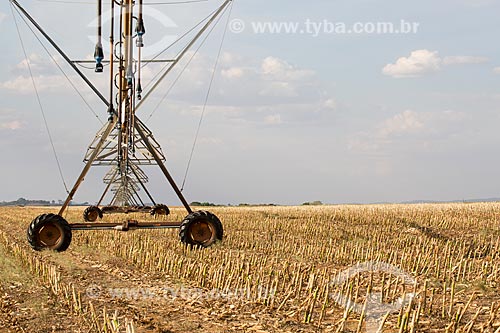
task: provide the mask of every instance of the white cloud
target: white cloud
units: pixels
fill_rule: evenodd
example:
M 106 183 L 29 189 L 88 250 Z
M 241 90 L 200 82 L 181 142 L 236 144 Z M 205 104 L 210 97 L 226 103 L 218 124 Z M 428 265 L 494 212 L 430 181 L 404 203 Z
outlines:
M 223 140 L 219 138 L 213 137 L 203 137 L 199 139 L 199 143 L 201 144 L 208 145 L 221 145 L 223 142 Z
M 495 67 L 493 70 L 494 73 L 496 74 L 500 74 L 500 67 Z
M 298 96 L 296 91 L 295 86 L 288 82 L 276 81 L 274 82 L 270 82 L 263 87 L 258 93 L 260 96 L 277 97 L 293 97 Z
M 486 57 L 472 56 L 466 56 L 462 55 L 458 56 L 447 56 L 442 59 L 437 51 L 430 51 L 426 49 L 412 51 L 409 57 L 401 57 L 393 64 L 387 64 L 382 70 L 382 74 L 396 78 L 404 78 L 419 77 L 426 74 L 440 71 L 444 66 L 471 64 L 479 64 L 488 62 L 490 60 Z
M 451 124 L 462 121 L 464 118 L 464 113 L 451 110 L 449 110 L 438 112 L 416 112 L 412 110 L 406 110 L 383 121 L 376 132 L 376 137 L 381 138 L 387 138 L 405 135 L 413 135 L 418 134 L 433 135 L 439 132 L 444 133 L 444 128 L 448 128 Z
M 0 123 L 0 128 L 3 129 L 16 130 L 21 129 L 23 125 L 22 124 L 20 121 L 16 120 L 12 121 L 3 123 Z
M 331 98 L 329 99 L 328 99 L 324 102 L 324 106 L 326 109 L 335 110 L 337 109 L 338 105 L 337 101 L 335 99 Z
M 33 84 L 28 67 L 28 62 L 36 84 L 38 92 L 43 93 L 66 93 L 77 94 L 74 90 L 73 86 L 87 99 L 94 97 L 94 94 L 79 76 L 75 74 L 69 69 L 65 69 L 66 78 L 58 69 L 51 58 L 42 56 L 36 53 L 33 53 L 28 56 L 28 60 L 24 59 L 13 66 L 10 75 L 2 78 L 4 81 L 0 81 L 0 90 L 4 90 L 21 95 L 34 94 Z M 100 77 L 92 72 L 85 73 L 90 80 L 101 92 L 107 91 L 108 84 L 106 79 L 105 81 L 101 75 Z M 61 65 L 64 61 L 60 55 L 53 55 L 55 61 Z M 146 67 L 144 72 L 148 73 L 148 67 Z M 150 66 L 159 65 L 160 64 L 154 64 Z
M 424 128 L 423 120 L 421 116 L 417 113 L 411 110 L 407 110 L 388 119 L 385 120 L 382 126 L 379 131 L 379 136 L 383 137 L 387 137 L 398 134 L 407 133 L 418 132 Z
M 233 122 L 247 121 L 254 125 L 281 124 L 286 116 L 286 123 L 305 122 L 319 123 L 333 114 L 332 110 L 338 110 L 338 104 L 327 87 L 323 86 L 313 70 L 303 68 L 276 57 L 250 59 L 237 54 L 224 53 L 212 90 L 207 111 L 217 113 L 224 119 Z M 181 114 L 190 115 L 199 113 L 200 106 L 195 104 L 203 102 L 212 73 L 214 60 L 202 53 L 198 53 L 168 96 L 163 105 L 168 105 L 169 109 Z M 71 87 L 63 76 L 50 74 L 44 65 L 48 58 L 45 59 L 33 53 L 29 58 L 29 63 L 34 72 L 38 90 L 42 93 L 51 93 L 72 92 Z M 27 61 L 21 61 L 15 68 L 17 76 L 6 77 L 4 82 L 0 82 L 0 89 L 8 90 L 18 94 L 33 94 L 33 85 L 27 71 Z M 178 69 L 172 73 L 171 80 L 166 79 L 148 101 L 147 107 L 155 107 L 167 91 L 179 71 Z M 149 84 L 157 72 L 161 70 L 161 65 L 152 63 L 142 69 L 142 85 L 146 93 L 151 85 Z M 91 74 L 90 78 L 103 92 L 106 87 L 106 81 Z M 84 92 L 91 94 L 78 77 L 70 76 L 71 80 Z M 187 55 L 187 59 L 191 58 L 192 53 Z
M 490 60 L 489 59 L 485 57 L 469 56 L 448 56 L 443 59 L 443 64 L 446 65 L 451 65 L 470 64 L 477 64 L 486 63 Z
M 34 92 L 33 85 L 29 70 L 31 69 L 38 92 L 65 92 L 70 90 L 71 86 L 65 77 L 58 70 L 52 59 L 39 55 L 41 54 L 33 53 L 28 56 L 28 59 L 24 59 L 14 66 L 10 77 L 4 81 L 0 83 L 0 88 L 21 94 L 30 94 Z M 85 88 L 82 80 L 77 76 L 67 71 L 68 77 L 76 87 L 83 88 L 82 92 L 87 92 L 87 88 Z M 103 81 L 95 80 L 96 87 L 103 89 L 107 85 Z M 54 60 L 61 64 L 62 57 L 55 55 Z
M 43 65 L 46 63 L 40 55 L 35 53 L 33 53 L 28 56 L 28 60 L 24 59 L 19 63 L 16 66 L 17 69 L 28 70 L 28 62 L 32 70 L 34 70 Z
M 280 114 L 272 114 L 274 115 L 269 115 L 264 118 L 264 120 L 265 124 L 272 125 L 277 125 L 282 123 L 281 116 Z
M 311 126 L 324 125 L 328 123 L 332 116 L 331 109 L 326 108 L 323 100 L 316 103 L 294 103 L 255 105 L 241 105 L 237 106 L 211 105 L 207 106 L 205 113 L 210 115 L 210 117 L 216 117 L 222 121 L 228 121 L 232 123 L 245 124 L 250 126 L 287 124 L 292 125 L 300 124 L 303 126 Z M 198 116 L 203 106 L 199 105 L 191 108 L 188 114 Z M 182 113 L 183 109 L 190 108 L 186 106 L 178 108 L 171 104 L 170 109 L 174 108 L 177 112 Z
M 304 69 L 290 64 L 284 60 L 276 57 L 269 56 L 261 61 L 260 69 L 256 73 L 254 85 L 257 90 L 257 95 L 274 98 L 309 98 L 310 94 L 314 94 L 314 88 L 311 92 L 311 87 L 317 84 L 314 70 Z M 319 99 L 319 96 L 314 97 Z
M 412 51 L 409 57 L 402 57 L 397 60 L 395 64 L 388 64 L 382 69 L 383 74 L 397 78 L 413 77 L 417 77 L 427 73 L 435 72 L 440 70 L 442 61 L 437 51 L 430 51 L 425 49 L 423 50 Z
M 0 130 L 6 129 L 7 130 L 16 130 L 20 129 L 24 127 L 24 125 L 21 119 L 19 112 L 13 109 L 8 109 L 0 108 Z
M 240 67 L 232 67 L 230 68 L 221 70 L 221 75 L 226 78 L 230 79 L 239 78 L 243 77 L 244 73 L 244 69 Z
M 68 87 L 67 81 L 62 76 L 58 75 L 52 75 L 48 76 L 40 75 L 34 78 L 37 88 L 38 92 L 57 92 L 66 91 Z M 13 79 L 0 83 L 0 88 L 13 91 L 19 93 L 24 94 L 33 93 L 33 85 L 31 77 L 27 77 L 22 75 Z
M 263 74 L 274 79 L 280 80 L 293 81 L 302 80 L 312 76 L 316 73 L 312 70 L 300 69 L 291 65 L 287 62 L 281 59 L 271 56 L 266 58 L 262 61 L 261 68 Z
M 228 106 L 246 107 L 251 106 L 254 110 L 258 107 L 266 105 L 310 104 L 310 113 L 319 108 L 332 107 L 334 103 L 333 99 L 329 105 L 319 106 L 323 101 L 333 95 L 324 87 L 314 71 L 291 64 L 284 60 L 276 57 L 270 57 L 254 59 L 231 53 L 223 53 L 220 68 L 216 76 L 210 98 L 210 104 L 221 107 Z M 168 96 L 168 102 L 173 102 L 193 104 L 198 102 L 201 96 L 205 96 L 212 72 L 214 60 L 204 54 L 198 53 Z M 156 71 L 162 68 L 157 64 L 150 64 L 142 70 L 142 87 L 147 89 L 148 84 L 153 77 Z M 167 78 L 152 97 L 154 99 L 161 97 L 163 91 L 167 91 L 172 81 Z M 174 71 L 172 77 L 176 77 L 178 71 Z M 187 55 L 188 60 L 191 55 Z M 263 119 L 262 115 L 259 119 Z
M 28 61 L 32 72 L 37 75 L 54 75 L 59 73 L 57 68 L 52 59 L 46 56 L 41 55 L 36 53 L 33 53 L 28 56 L 28 60 L 24 59 L 20 62 L 16 64 L 13 72 L 16 74 L 28 74 Z M 61 56 L 57 55 L 53 55 L 54 59 L 60 64 L 64 62 Z
M 239 122 L 247 121 L 253 124 L 281 124 L 286 111 L 287 124 L 299 121 L 314 121 L 322 117 L 329 117 L 332 110 L 337 108 L 337 102 L 326 88 L 322 88 L 321 83 L 312 70 L 303 69 L 276 57 L 254 60 L 227 53 L 223 62 L 218 76 L 215 81 L 207 111 L 220 113 L 226 120 Z M 200 102 L 200 96 L 205 96 L 213 67 L 213 59 L 199 53 L 194 59 L 168 97 L 169 108 L 174 109 L 179 113 L 189 115 L 200 112 L 195 104 Z M 46 74 L 46 70 L 37 71 L 43 68 L 43 58 L 33 53 L 28 60 L 35 73 L 35 80 L 40 93 L 56 93 L 73 91 L 63 76 Z M 14 76 L 0 83 L 0 89 L 8 90 L 21 95 L 34 93 L 31 78 L 27 73 L 27 61 L 22 61 L 16 65 L 16 71 L 21 71 L 21 75 Z M 143 89 L 147 87 L 150 81 L 161 68 L 160 64 L 151 64 L 142 69 L 142 81 Z M 173 81 L 166 79 L 148 102 L 155 106 Z M 89 91 L 80 81 L 78 77 L 71 76 L 72 81 L 84 92 Z M 90 77 L 102 89 L 106 88 L 103 80 Z M 242 62 L 246 67 L 241 67 Z
M 3 22 L 6 17 L 6 14 L 2 12 L 0 12 L 0 24 Z
M 241 56 L 237 54 L 228 52 L 224 52 L 221 57 L 221 64 L 223 64 L 225 66 L 236 66 L 234 65 L 239 64 L 243 63 L 243 60 Z
M 449 110 L 438 112 L 418 112 L 411 110 L 406 110 L 386 119 L 368 131 L 360 132 L 350 140 L 349 149 L 367 152 L 379 152 L 386 146 L 400 144 L 404 147 L 408 147 L 412 144 L 416 146 L 427 148 L 432 145 L 432 142 L 449 139 L 455 134 L 463 130 L 462 126 L 465 118 L 465 113 Z

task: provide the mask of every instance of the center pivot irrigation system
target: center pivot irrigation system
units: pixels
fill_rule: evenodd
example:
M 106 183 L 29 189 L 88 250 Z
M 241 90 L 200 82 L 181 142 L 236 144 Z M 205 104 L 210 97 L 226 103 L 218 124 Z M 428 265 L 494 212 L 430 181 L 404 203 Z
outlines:
M 102 0 L 97 0 L 98 22 L 95 52 L 95 72 L 102 73 L 106 63 L 109 68 L 109 98 L 105 97 L 87 77 L 81 72 L 77 65 L 88 61 L 72 61 L 67 55 L 26 10 L 15 0 L 10 0 L 12 7 L 44 37 L 106 106 L 109 117 L 88 148 L 84 161 L 85 165 L 58 213 L 38 215 L 31 223 L 27 231 L 27 239 L 34 250 L 50 249 L 63 252 L 70 246 L 73 230 L 116 230 L 125 231 L 137 229 L 179 228 L 179 235 L 182 242 L 193 246 L 208 247 L 223 238 L 223 227 L 218 217 L 207 211 L 193 211 L 165 165 L 165 155 L 152 133 L 136 114 L 137 110 L 179 62 L 203 35 L 211 32 L 224 12 L 232 5 L 232 0 L 226 0 L 209 16 L 198 24 L 199 30 L 173 60 L 161 60 L 157 59 L 143 60 L 141 54 L 145 29 L 143 17 L 143 0 L 136 3 L 132 0 L 110 1 L 110 29 L 109 48 L 110 60 L 105 61 L 102 43 Z M 106 214 L 145 212 L 158 217 L 169 215 L 169 208 L 165 205 L 156 203 L 146 186 L 148 179 L 141 166 L 157 165 L 189 214 L 180 222 L 141 222 L 134 220 L 112 223 L 96 222 Z M 105 189 L 96 206 L 87 207 L 83 214 L 84 223 L 68 223 L 63 216 L 78 189 L 92 166 L 106 166 L 110 168 L 104 178 Z M 141 70 L 143 63 L 162 62 L 165 66 L 152 84 L 151 89 L 142 97 Z M 153 206 L 147 206 L 138 192 L 142 189 Z M 112 197 L 108 205 L 101 205 L 108 192 Z M 115 13 L 119 13 L 119 22 L 115 22 Z M 115 28 L 119 37 L 115 42 Z

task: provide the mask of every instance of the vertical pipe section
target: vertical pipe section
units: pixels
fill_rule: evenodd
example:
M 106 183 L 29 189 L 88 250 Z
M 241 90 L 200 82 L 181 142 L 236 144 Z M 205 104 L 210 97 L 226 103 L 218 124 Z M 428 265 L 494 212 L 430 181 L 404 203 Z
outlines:
M 104 54 L 102 44 L 102 0 L 98 0 L 97 3 L 97 14 L 98 18 L 97 35 L 97 40 L 95 48 L 94 57 L 96 62 L 95 73 L 99 73 L 103 72 L 103 66 L 102 61 L 104 58 Z
M 132 44 L 132 31 L 133 9 L 133 0 L 125 0 L 123 4 L 124 9 L 122 15 L 123 28 L 122 32 L 124 55 L 124 60 L 123 60 L 125 68 L 121 79 L 122 83 L 122 112 L 125 112 L 122 116 L 122 135 L 120 143 L 123 152 L 121 161 L 122 173 L 126 175 L 126 168 L 128 164 L 128 148 L 130 137 L 132 99 L 130 98 L 133 81 L 132 53 L 133 49 Z
M 133 7 L 133 0 L 125 0 L 125 7 L 126 7 L 124 15 L 124 29 L 123 33 L 124 37 L 124 45 L 126 57 L 125 61 L 126 65 L 126 70 L 125 77 L 128 89 L 132 85 L 133 77 L 133 65 L 132 67 L 133 59 L 132 34 Z
M 144 46 L 143 39 L 143 35 L 145 34 L 145 30 L 143 18 L 143 0 L 139 0 L 138 16 L 137 21 L 136 30 L 137 36 L 136 45 L 139 49 L 140 48 Z
M 143 18 L 143 0 L 139 0 L 139 4 L 138 15 L 136 30 L 137 37 L 136 41 L 136 45 L 138 49 L 138 54 L 137 77 L 138 75 L 137 82 L 137 89 L 136 87 L 137 95 L 137 99 L 140 101 L 142 97 L 141 73 L 141 62 L 142 54 L 141 50 L 144 45 L 143 38 L 144 33 L 145 35 L 145 30 Z
M 120 38 L 119 45 L 119 51 L 118 55 L 119 59 L 118 78 L 118 100 L 117 104 L 118 110 L 118 121 L 117 125 L 118 129 L 118 165 L 120 169 L 120 176 L 122 173 L 121 167 L 122 155 L 122 135 L 123 113 L 123 88 L 123 73 L 124 69 L 123 58 L 123 15 L 124 17 L 123 11 L 124 3 L 122 0 L 120 3 L 119 38 Z
M 97 3 L 97 11 L 98 19 L 97 36 L 98 34 L 97 44 L 102 44 L 102 0 L 98 0 Z
M 112 118 L 114 113 L 114 62 L 115 58 L 114 51 L 114 16 L 115 12 L 114 7 L 115 3 L 114 0 L 111 0 L 110 21 L 110 35 L 109 39 L 110 45 L 110 62 L 109 67 L 110 65 L 109 88 L 109 107 L 108 109 L 109 117 Z

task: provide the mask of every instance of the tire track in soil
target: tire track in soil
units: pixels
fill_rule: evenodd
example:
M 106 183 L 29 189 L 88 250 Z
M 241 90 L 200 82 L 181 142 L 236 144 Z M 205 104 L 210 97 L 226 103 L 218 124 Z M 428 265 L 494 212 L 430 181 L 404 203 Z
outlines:
M 90 301 L 99 308 L 105 308 L 109 312 L 118 311 L 119 318 L 124 322 L 125 318 L 133 319 L 137 332 L 163 332 L 167 333 L 180 332 L 317 332 L 317 330 L 305 325 L 296 323 L 294 319 L 283 316 L 278 317 L 264 306 L 250 303 L 244 304 L 234 304 L 224 299 L 212 300 L 195 293 L 191 296 L 174 298 L 167 290 L 179 290 L 180 284 L 160 274 L 143 271 L 130 264 L 124 259 L 97 252 L 87 254 L 93 249 L 77 246 L 62 255 L 58 253 L 50 253 L 50 259 L 61 268 L 62 278 L 71 280 L 82 294 L 82 301 Z M 129 294 L 120 292 L 122 288 L 130 288 Z

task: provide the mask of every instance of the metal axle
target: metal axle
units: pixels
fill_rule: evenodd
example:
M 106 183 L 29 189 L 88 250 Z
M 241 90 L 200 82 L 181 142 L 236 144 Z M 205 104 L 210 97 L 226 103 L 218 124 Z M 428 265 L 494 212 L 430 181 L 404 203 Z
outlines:
M 167 229 L 178 228 L 182 222 L 139 222 L 135 220 L 128 220 L 120 224 L 118 223 L 78 223 L 70 224 L 71 230 L 113 230 L 124 231 L 146 229 Z

